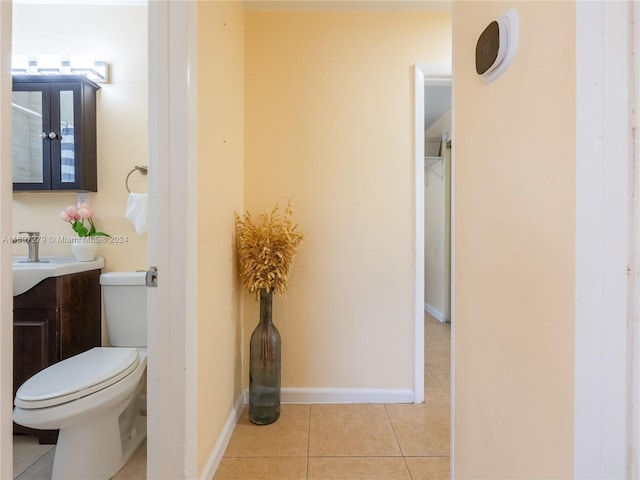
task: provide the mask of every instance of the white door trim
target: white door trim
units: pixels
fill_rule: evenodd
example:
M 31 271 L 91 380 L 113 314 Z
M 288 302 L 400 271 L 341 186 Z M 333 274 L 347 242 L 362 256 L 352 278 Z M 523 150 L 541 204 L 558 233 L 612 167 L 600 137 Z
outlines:
M 414 344 L 415 357 L 414 362 L 414 403 L 424 403 L 424 319 L 425 305 L 424 301 L 425 275 L 424 267 L 425 245 L 424 231 L 425 223 L 425 217 L 424 200 L 425 196 L 424 179 L 425 172 L 424 157 L 424 116 L 425 112 L 424 97 L 424 90 L 425 84 L 434 85 L 452 85 L 451 64 L 416 64 L 413 69 L 414 95 L 414 186 L 415 208 L 415 288 L 414 299 L 415 303 Z M 453 246 L 453 228 L 452 230 L 451 242 Z M 453 194 L 453 176 L 452 178 L 452 196 Z M 451 217 L 453 220 L 453 207 Z M 453 248 L 451 252 L 453 259 Z
M 197 270 L 195 251 L 196 235 L 185 235 L 189 225 L 195 225 L 196 187 L 196 87 L 197 3 L 165 1 L 149 2 L 149 194 L 151 202 L 148 249 L 149 264 L 159 266 L 158 287 L 148 289 L 149 336 L 147 478 L 162 479 L 196 478 L 198 474 L 197 447 L 198 427 L 197 423 L 196 350 L 197 300 L 194 285 Z
M 414 65 L 414 164 L 415 228 L 415 281 L 414 306 L 415 310 L 414 335 L 414 403 L 424 403 L 424 270 L 424 251 L 425 247 L 424 230 L 425 219 L 424 202 L 424 83 L 424 73 L 420 66 Z
M 2 241 L 0 247 L 0 334 L 0 478 L 13 478 L 12 469 L 12 459 L 13 453 L 12 440 L 13 370 L 12 364 L 13 356 L 12 271 L 8 266 L 12 264 L 12 243 Z M 0 171 L 0 237 L 9 239 L 12 234 L 12 158 L 11 154 L 12 116 L 10 105 L 11 101 L 12 83 L 10 73 L 12 18 L 12 1 L 0 1 Z
M 629 478 L 631 465 L 637 462 L 637 448 L 630 440 L 639 430 L 632 420 L 637 401 L 633 396 L 632 372 L 637 373 L 637 345 L 631 340 L 631 334 L 637 327 L 638 296 L 636 279 L 638 274 L 638 209 L 632 198 L 638 183 L 638 173 L 634 169 L 632 125 L 632 104 L 630 80 L 632 71 L 630 11 L 634 2 L 576 2 L 576 244 L 574 474 L 574 478 Z
M 631 41 L 631 50 L 629 54 L 631 71 L 629 76 L 631 101 L 629 103 L 632 109 L 631 127 L 636 134 L 631 137 L 631 150 L 632 168 L 631 175 L 633 188 L 632 193 L 633 202 L 631 210 L 632 228 L 632 233 L 630 237 L 632 242 L 632 263 L 634 270 L 630 280 L 629 302 L 632 307 L 630 314 L 629 344 L 631 352 L 630 360 L 630 376 L 631 382 L 627 408 L 630 412 L 627 433 L 627 456 L 628 460 L 627 471 L 627 478 L 640 479 L 640 318 L 640 201 L 638 197 L 640 190 L 640 173 L 637 166 L 640 161 L 640 141 L 638 141 L 638 132 L 640 132 L 640 3 L 636 1 L 629 4 L 632 33 L 629 37 Z
M 424 313 L 425 309 L 424 296 L 424 286 L 425 271 L 424 266 L 425 244 L 424 232 L 425 218 L 424 197 L 425 193 L 424 146 L 424 115 L 425 111 L 424 100 L 424 90 L 425 84 L 434 85 L 452 85 L 452 103 L 451 107 L 452 119 L 450 138 L 455 139 L 455 94 L 451 64 L 419 64 L 414 67 L 415 89 L 414 97 L 415 105 L 415 138 L 416 144 L 414 148 L 416 153 L 415 187 L 416 213 L 416 301 L 422 302 L 420 306 L 416 306 L 416 344 L 415 375 L 421 374 L 420 383 L 416 377 L 416 384 L 421 386 L 420 394 L 421 402 L 424 401 Z M 451 365 L 450 396 L 451 401 L 450 410 L 450 477 L 454 479 L 455 453 L 455 431 L 454 427 L 455 413 L 455 371 L 454 367 L 455 361 L 454 349 L 455 343 L 455 235 L 455 168 L 454 151 L 452 148 L 451 157 L 451 187 L 450 220 L 451 224 L 450 239 L 450 296 L 449 319 L 451 323 Z M 419 369 L 417 363 L 421 361 Z

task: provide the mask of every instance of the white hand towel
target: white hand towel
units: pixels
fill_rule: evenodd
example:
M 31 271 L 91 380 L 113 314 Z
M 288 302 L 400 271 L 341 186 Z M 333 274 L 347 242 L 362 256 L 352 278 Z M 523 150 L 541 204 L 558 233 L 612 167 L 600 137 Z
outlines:
M 147 232 L 147 194 L 134 193 L 130 193 L 128 199 L 125 216 L 129 220 L 134 224 L 137 234 L 142 235 Z

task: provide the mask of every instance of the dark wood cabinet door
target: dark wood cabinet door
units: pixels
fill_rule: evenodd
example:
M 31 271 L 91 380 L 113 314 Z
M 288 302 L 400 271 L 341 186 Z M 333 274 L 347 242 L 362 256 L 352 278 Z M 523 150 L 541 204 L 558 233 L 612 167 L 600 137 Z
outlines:
M 51 130 L 50 106 L 50 84 L 25 82 L 14 83 L 12 102 L 13 130 L 13 181 L 15 190 L 49 190 L 51 183 L 51 157 L 50 140 L 48 135 Z
M 20 385 L 38 372 L 57 361 L 58 354 L 57 349 L 57 309 L 23 309 L 14 311 L 13 348 L 13 361 L 14 365 L 13 386 L 14 396 Z
M 59 317 L 60 321 L 59 326 L 60 348 L 58 360 L 62 360 L 101 345 L 101 289 L 99 281 L 100 273 L 99 269 L 90 271 L 82 272 L 57 278 Z

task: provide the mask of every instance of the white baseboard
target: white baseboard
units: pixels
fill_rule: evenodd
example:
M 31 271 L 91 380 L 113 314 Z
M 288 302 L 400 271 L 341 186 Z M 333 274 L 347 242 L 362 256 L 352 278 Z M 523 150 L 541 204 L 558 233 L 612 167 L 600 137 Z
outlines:
M 424 306 L 424 310 L 439 321 L 439 322 L 444 323 L 447 321 L 446 315 L 425 302 Z
M 415 391 L 408 389 L 361 389 L 339 388 L 281 388 L 281 403 L 286 404 L 325 404 L 334 403 L 338 404 L 361 403 L 414 403 L 415 395 Z M 248 403 L 248 390 L 245 390 L 245 398 Z
M 203 469 L 200 479 L 209 479 L 213 478 L 224 454 L 239 418 L 246 402 L 245 395 L 245 390 L 239 396 L 234 405 L 220 434 L 212 452 Z

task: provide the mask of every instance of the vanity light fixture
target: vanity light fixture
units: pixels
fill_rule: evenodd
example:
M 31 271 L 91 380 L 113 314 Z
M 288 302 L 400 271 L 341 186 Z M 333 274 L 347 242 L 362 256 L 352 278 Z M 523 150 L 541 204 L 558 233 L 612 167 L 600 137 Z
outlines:
M 72 55 L 68 56 L 54 55 L 39 55 L 32 57 L 25 55 L 12 55 L 12 75 L 82 75 L 97 83 L 110 83 L 110 64 L 105 61 L 94 60 L 92 56 L 84 55 Z
M 29 57 L 26 55 L 12 55 L 12 64 L 11 69 L 13 75 L 19 74 L 23 74 L 25 75 L 30 73 Z
M 75 74 L 85 75 L 88 78 L 98 83 L 109 83 L 110 77 L 110 73 L 109 64 L 104 61 L 95 61 L 92 56 L 82 55 L 72 55 L 69 60 L 71 72 Z
M 62 66 L 62 59 L 60 55 L 38 55 L 36 58 L 36 66 L 38 74 L 45 75 L 60 74 Z

